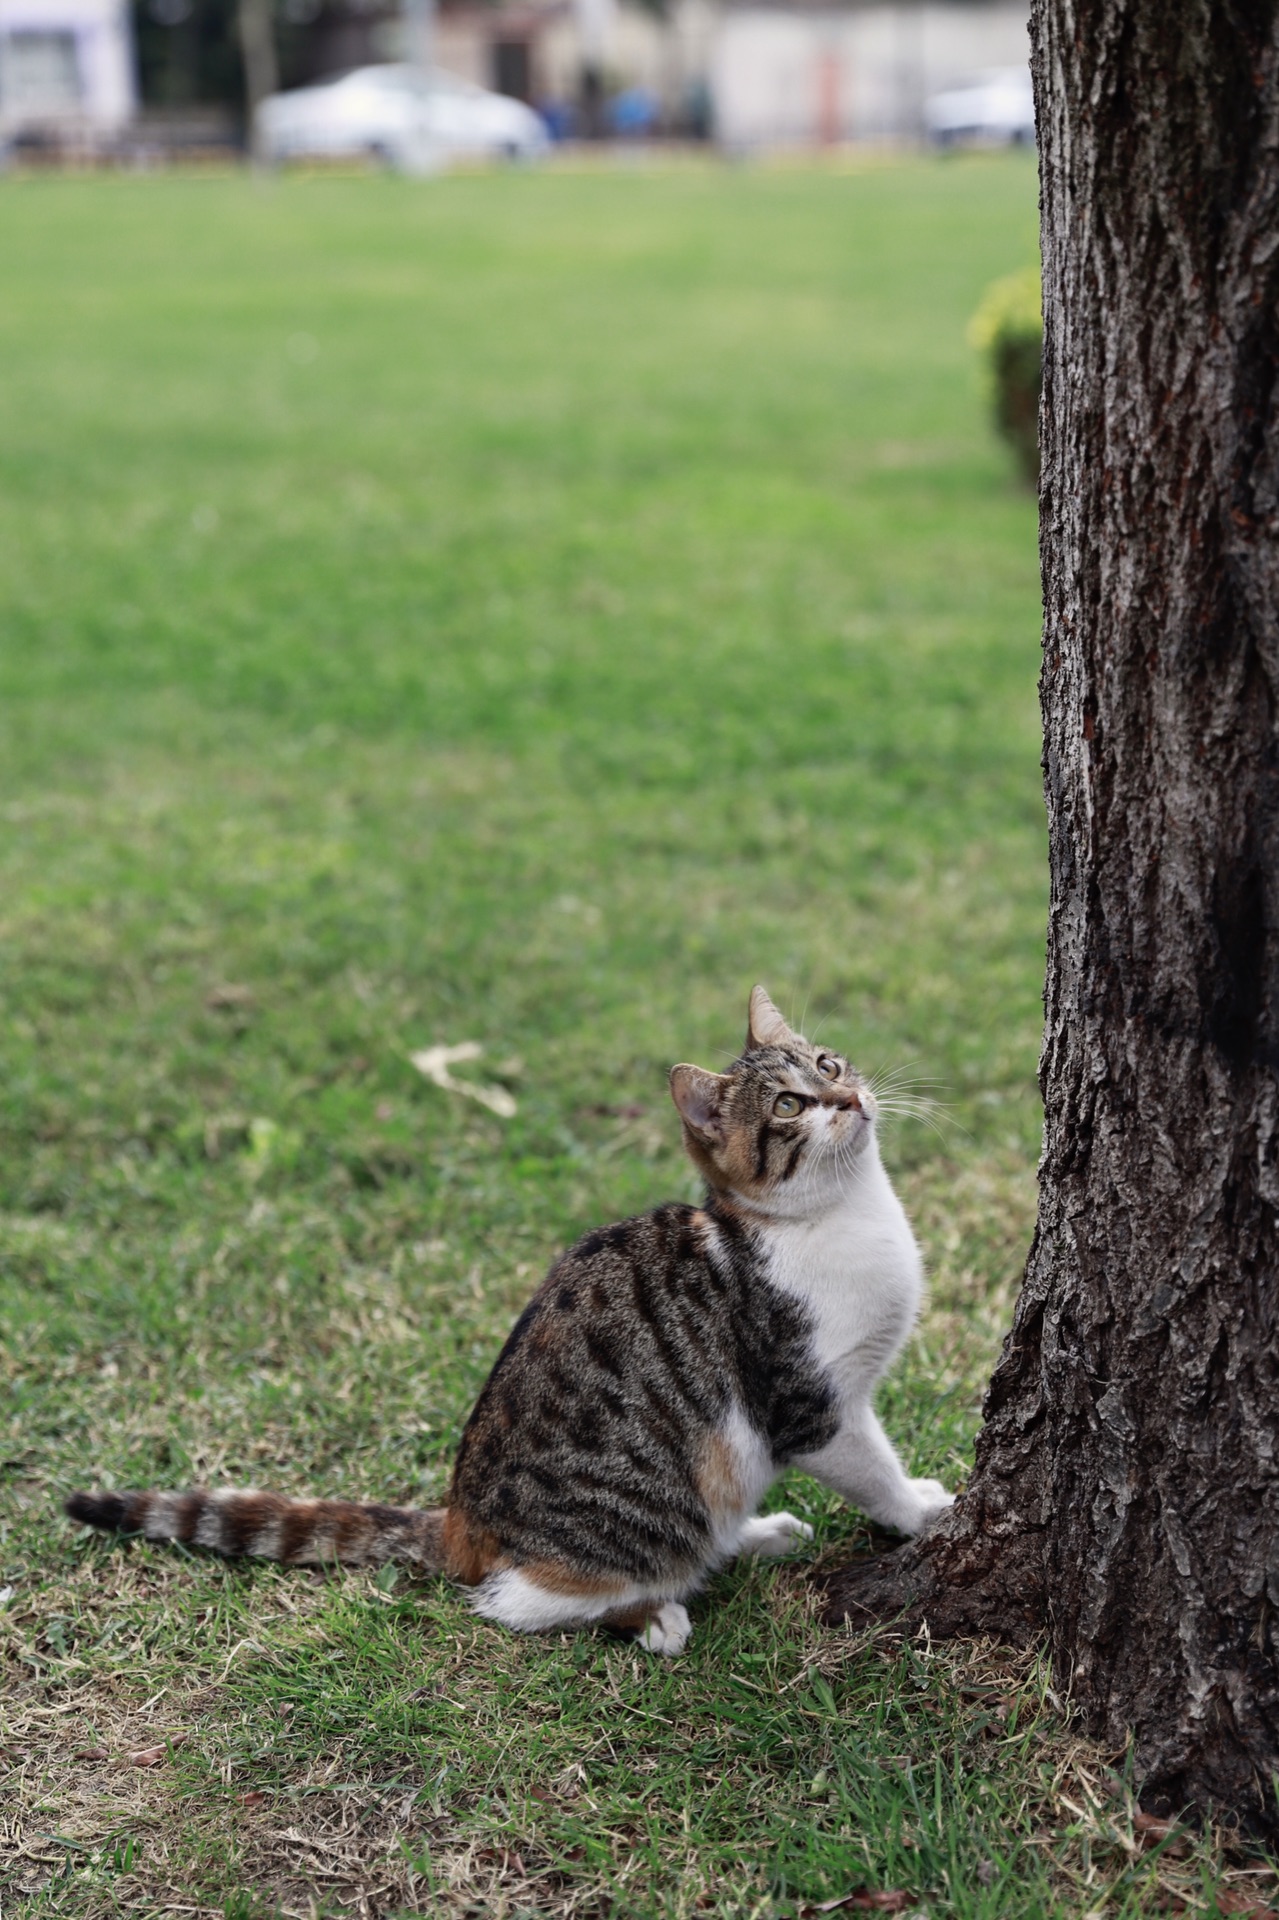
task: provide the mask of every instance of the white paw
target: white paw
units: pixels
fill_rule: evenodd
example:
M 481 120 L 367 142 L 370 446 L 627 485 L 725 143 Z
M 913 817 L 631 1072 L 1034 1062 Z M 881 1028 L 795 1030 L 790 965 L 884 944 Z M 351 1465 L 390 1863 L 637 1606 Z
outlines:
M 797 1543 L 811 1541 L 814 1536 L 812 1527 L 787 1512 L 781 1512 L 754 1517 L 743 1524 L 738 1537 L 737 1550 L 739 1554 L 753 1556 L 775 1556 L 789 1553 Z
M 954 1505 L 956 1496 L 948 1492 L 939 1481 L 920 1477 L 910 1482 L 915 1501 L 912 1516 L 902 1529 L 911 1534 L 921 1533 L 941 1514 Z
M 649 1623 L 637 1636 L 639 1642 L 647 1651 L 670 1657 L 678 1656 L 684 1650 L 691 1632 L 690 1618 L 684 1606 L 674 1601 L 661 1606 Z

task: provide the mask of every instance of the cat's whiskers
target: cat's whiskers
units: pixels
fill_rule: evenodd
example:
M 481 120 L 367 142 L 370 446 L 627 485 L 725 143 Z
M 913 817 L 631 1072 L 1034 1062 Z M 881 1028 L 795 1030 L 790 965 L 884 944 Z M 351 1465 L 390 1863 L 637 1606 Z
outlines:
M 823 1183 L 834 1188 L 841 1205 L 849 1205 L 854 1201 L 858 1166 L 865 1149 L 865 1138 L 860 1132 L 835 1140 L 828 1153 L 821 1162 Z
M 944 1143 L 948 1145 L 952 1134 L 957 1133 L 970 1140 L 971 1136 L 948 1107 L 933 1098 L 906 1095 L 879 1097 L 879 1112 L 886 1118 L 912 1119 L 929 1128 Z
M 810 1043 L 816 1044 L 817 1039 L 825 1025 L 835 1016 L 835 1009 L 825 1015 L 821 1016 L 810 1037 Z
M 945 1084 L 922 1075 L 912 1074 L 909 1070 L 917 1063 L 910 1059 L 865 1075 L 865 1083 L 876 1100 L 880 1115 L 887 1119 L 898 1118 L 913 1119 L 930 1128 L 945 1143 L 948 1139 L 948 1129 L 967 1134 L 955 1119 L 948 1105 L 937 1096 Z
M 863 1076 L 865 1083 L 873 1093 L 893 1093 L 901 1090 L 944 1089 L 944 1083 L 926 1076 L 910 1074 L 909 1069 L 916 1064 L 912 1059 L 894 1066 L 870 1072 Z

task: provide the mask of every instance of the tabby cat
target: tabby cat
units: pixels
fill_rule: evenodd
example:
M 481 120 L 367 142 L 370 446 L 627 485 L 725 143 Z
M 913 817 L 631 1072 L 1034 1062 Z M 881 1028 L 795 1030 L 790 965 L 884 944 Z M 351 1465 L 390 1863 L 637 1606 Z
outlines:
M 403 1564 L 421 1572 L 444 1572 L 471 1590 L 476 1612 L 516 1630 L 564 1629 L 596 1622 L 629 1632 L 650 1651 L 678 1655 L 690 1636 L 685 1600 L 734 1554 L 783 1554 L 812 1530 L 787 1512 L 756 1515 L 761 1498 L 783 1469 L 799 1466 L 883 1524 L 914 1535 L 953 1501 L 939 1482 L 908 1477 L 872 1410 L 872 1392 L 910 1330 L 921 1295 L 921 1262 L 912 1233 L 878 1157 L 875 1097 L 848 1061 L 792 1032 L 761 986 L 753 989 L 745 1049 L 725 1074 L 677 1064 L 669 1076 L 688 1154 L 707 1183 L 701 1206 L 675 1204 L 589 1233 L 557 1260 L 513 1328 L 466 1424 L 444 1507 L 420 1511 L 236 1490 L 73 1494 L 65 1510 L 90 1525 L 290 1563 Z

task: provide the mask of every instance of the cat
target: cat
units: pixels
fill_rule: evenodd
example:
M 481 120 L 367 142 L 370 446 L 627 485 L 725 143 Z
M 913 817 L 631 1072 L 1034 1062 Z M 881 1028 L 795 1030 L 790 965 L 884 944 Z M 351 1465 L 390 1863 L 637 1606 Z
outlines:
M 402 1564 L 419 1572 L 444 1572 L 470 1590 L 476 1612 L 517 1631 L 608 1625 L 662 1655 L 679 1655 L 691 1634 L 685 1601 L 735 1554 L 785 1554 L 813 1530 L 788 1512 L 756 1513 L 764 1493 L 786 1467 L 799 1467 L 886 1526 L 915 1535 L 953 1503 L 939 1481 L 909 1478 L 872 1410 L 872 1392 L 911 1330 L 922 1292 L 922 1260 L 879 1157 L 874 1094 L 849 1061 L 793 1032 L 761 986 L 752 990 L 745 1050 L 724 1074 L 681 1063 L 669 1075 L 687 1152 L 707 1184 L 702 1205 L 675 1204 L 590 1232 L 556 1261 L 513 1328 L 465 1425 L 444 1507 L 420 1511 L 237 1490 L 72 1494 L 65 1511 L 88 1525 L 294 1564 Z

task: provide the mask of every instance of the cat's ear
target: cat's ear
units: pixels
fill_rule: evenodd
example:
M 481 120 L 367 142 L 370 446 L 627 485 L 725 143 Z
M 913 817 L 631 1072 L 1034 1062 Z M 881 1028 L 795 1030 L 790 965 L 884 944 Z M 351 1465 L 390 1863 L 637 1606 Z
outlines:
M 757 985 L 753 988 L 750 998 L 746 1050 L 767 1046 L 782 1046 L 797 1042 L 799 1038 L 790 1028 L 762 985 Z
M 678 1064 L 671 1069 L 669 1079 L 672 1098 L 685 1124 L 697 1139 L 708 1144 L 719 1144 L 723 1139 L 722 1110 L 724 1095 L 729 1084 L 729 1077 L 719 1075 L 689 1064 Z

